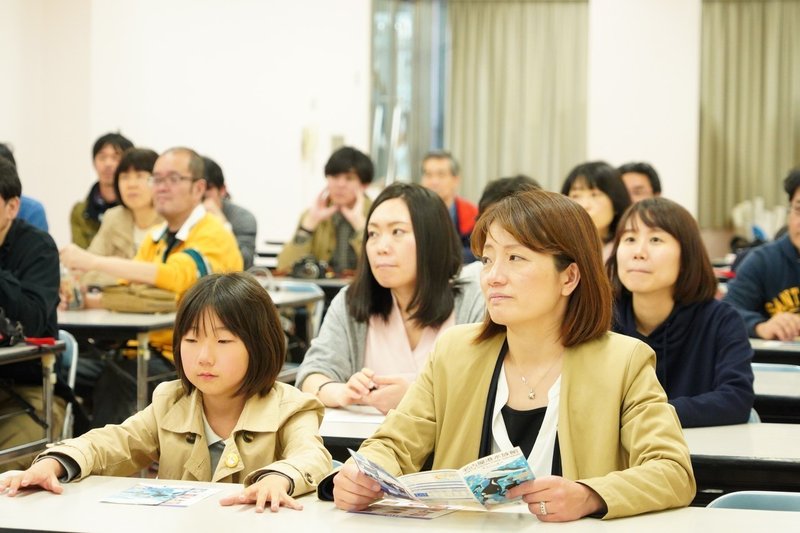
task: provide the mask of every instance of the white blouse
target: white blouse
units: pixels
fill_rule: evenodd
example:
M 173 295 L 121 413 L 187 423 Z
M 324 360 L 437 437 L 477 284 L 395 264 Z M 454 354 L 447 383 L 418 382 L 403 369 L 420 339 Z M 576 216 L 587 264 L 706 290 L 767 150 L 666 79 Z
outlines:
M 537 477 L 552 475 L 552 463 L 557 433 L 561 375 L 557 379 L 548 391 L 548 402 L 541 428 L 528 458 L 528 462 L 535 476 Z M 501 411 L 509 397 L 509 388 L 504 366 L 503 366 L 498 377 L 497 390 L 492 413 L 492 453 L 510 450 L 514 447 L 510 441 Z

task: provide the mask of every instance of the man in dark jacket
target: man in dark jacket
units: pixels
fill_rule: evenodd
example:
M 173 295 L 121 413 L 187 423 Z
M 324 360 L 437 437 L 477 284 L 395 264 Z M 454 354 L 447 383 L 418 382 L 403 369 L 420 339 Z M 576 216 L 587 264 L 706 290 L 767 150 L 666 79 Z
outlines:
M 86 199 L 75 204 L 72 209 L 70 218 L 72 237 L 72 242 L 82 248 L 86 249 L 98 231 L 105 211 L 119 203 L 114 185 L 114 174 L 124 151 L 133 147 L 133 143 L 119 133 L 109 133 L 100 137 L 93 146 L 93 163 L 99 180 L 92 186 Z
M 20 321 L 26 336 L 35 337 L 57 337 L 57 310 L 60 278 L 58 250 L 51 236 L 21 220 L 16 219 L 20 204 L 21 186 L 15 167 L 5 159 L 0 158 L 0 306 L 11 321 Z M 17 405 L 8 392 L 12 390 L 35 407 L 40 417 L 43 418 L 41 391 L 42 374 L 40 360 L 0 365 L 0 414 L 16 410 Z M 26 415 L 19 415 L 0 421 L 0 450 L 42 438 L 42 428 Z M 54 421 L 57 429 L 63 419 L 64 403 L 60 399 L 54 403 Z M 0 465 L 0 471 L 28 467 L 24 460 Z
M 744 320 L 750 336 L 767 339 L 794 340 L 800 333 L 800 247 L 800 168 L 796 168 L 789 173 L 784 182 L 784 187 L 790 201 L 787 225 L 787 234 L 770 243 L 754 249 L 749 253 L 737 270 L 736 276 L 730 283 L 724 300 L 735 307 Z

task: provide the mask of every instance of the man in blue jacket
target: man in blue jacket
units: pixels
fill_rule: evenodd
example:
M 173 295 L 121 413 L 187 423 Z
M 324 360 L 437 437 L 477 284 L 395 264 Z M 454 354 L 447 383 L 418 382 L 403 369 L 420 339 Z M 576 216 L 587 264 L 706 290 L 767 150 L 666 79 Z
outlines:
M 788 230 L 784 236 L 771 243 L 759 247 L 750 252 L 737 271 L 736 277 L 730 282 L 728 292 L 724 300 L 736 308 L 744 320 L 750 336 L 767 339 L 794 340 L 800 333 L 800 267 L 800 191 L 800 167 L 791 171 L 784 181 L 784 188 L 788 195 L 790 204 L 787 222 Z

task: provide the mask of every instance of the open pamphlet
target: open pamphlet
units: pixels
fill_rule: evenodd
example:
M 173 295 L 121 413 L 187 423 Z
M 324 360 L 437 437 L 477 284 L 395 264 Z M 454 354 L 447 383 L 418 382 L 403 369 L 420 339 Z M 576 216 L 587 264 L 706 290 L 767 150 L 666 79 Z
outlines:
M 204 487 L 185 485 L 167 485 L 159 484 L 139 483 L 123 491 L 105 498 L 100 502 L 111 503 L 141 505 L 183 507 L 191 505 L 221 490 L 215 487 Z
M 527 461 L 518 446 L 513 449 L 497 453 L 474 461 L 459 469 L 443 469 L 404 475 L 398 478 L 388 473 L 380 466 L 353 450 L 349 451 L 360 471 L 379 483 L 387 500 L 403 500 L 415 506 L 422 506 L 431 508 L 489 510 L 493 507 L 515 501 L 507 498 L 506 494 L 509 489 L 535 477 Z

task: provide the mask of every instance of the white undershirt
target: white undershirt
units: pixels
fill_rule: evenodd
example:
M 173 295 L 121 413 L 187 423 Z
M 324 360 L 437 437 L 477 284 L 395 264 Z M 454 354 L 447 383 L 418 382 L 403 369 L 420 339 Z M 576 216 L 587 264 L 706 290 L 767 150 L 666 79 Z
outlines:
M 558 416 L 560 397 L 560 375 L 548 391 L 548 402 L 541 428 L 528 458 L 528 462 L 536 477 L 552 475 L 552 463 L 558 426 Z M 509 400 L 509 389 L 506 374 L 503 366 L 498 377 L 497 390 L 492 413 L 492 453 L 510 450 L 514 448 L 508 436 L 501 410 Z

